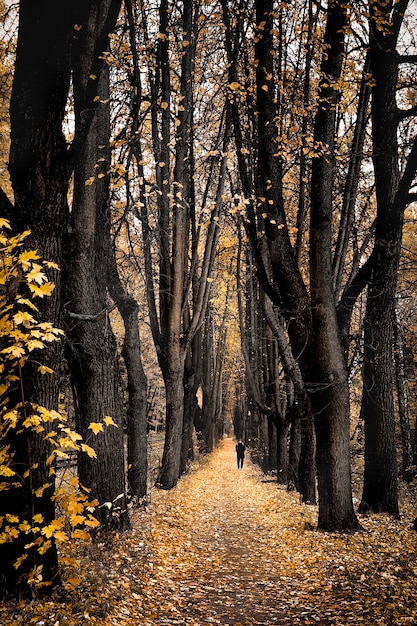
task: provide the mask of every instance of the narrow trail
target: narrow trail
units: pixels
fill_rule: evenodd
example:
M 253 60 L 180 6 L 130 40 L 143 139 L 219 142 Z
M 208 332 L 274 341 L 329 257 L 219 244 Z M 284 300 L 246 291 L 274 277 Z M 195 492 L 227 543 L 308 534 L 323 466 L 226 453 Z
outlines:
M 417 609 L 411 593 L 415 588 L 416 537 L 407 525 L 410 520 L 396 521 L 380 517 L 374 531 L 371 525 L 366 533 L 331 534 L 312 531 L 316 526 L 317 509 L 300 503 L 298 494 L 288 492 L 269 477 L 265 477 L 247 458 L 243 469 L 237 470 L 234 441 L 226 438 L 218 449 L 180 481 L 173 491 L 155 491 L 148 520 L 145 570 L 137 586 L 137 592 L 123 602 L 123 608 L 105 624 L 136 626 L 163 626 L 172 625 L 201 626 L 213 624 L 234 625 L 331 625 L 366 624 L 370 626 L 417 625 Z M 400 531 L 407 533 L 407 546 L 401 544 Z M 381 547 L 381 524 L 384 532 L 384 543 Z
M 177 496 L 174 501 L 170 494 L 158 493 L 159 500 L 167 500 L 163 523 L 158 519 L 152 531 L 153 549 L 157 571 L 160 566 L 170 580 L 169 591 L 173 593 L 166 602 L 156 602 L 157 613 L 152 613 L 150 623 L 157 618 L 160 624 L 171 624 L 173 615 L 186 613 L 186 624 L 218 623 L 223 624 L 284 624 L 286 617 L 276 602 L 276 586 L 281 574 L 276 566 L 276 555 L 270 554 L 279 549 L 271 545 L 268 537 L 271 530 L 271 508 L 276 508 L 276 482 L 270 491 L 254 466 L 246 459 L 243 469 L 237 469 L 233 440 L 225 440 L 222 446 L 210 459 L 209 464 L 190 481 L 177 486 Z
M 12 601 L 0 605 L 0 626 L 209 626 L 213 625 L 236 626 L 304 626 L 315 624 L 322 626 L 417 626 L 417 533 L 411 529 L 416 507 L 409 505 L 399 521 L 382 515 L 360 518 L 365 531 L 351 534 L 316 532 L 317 508 L 301 504 L 297 494 L 288 492 L 246 459 L 243 469 L 237 470 L 234 441 L 226 438 L 213 453 L 200 459 L 171 491 L 153 490 L 149 506 L 132 511 L 132 530 L 123 534 L 106 536 L 94 543 L 75 542 L 61 558 L 69 557 L 63 571 L 65 587 L 49 599 L 38 598 L 30 602 Z

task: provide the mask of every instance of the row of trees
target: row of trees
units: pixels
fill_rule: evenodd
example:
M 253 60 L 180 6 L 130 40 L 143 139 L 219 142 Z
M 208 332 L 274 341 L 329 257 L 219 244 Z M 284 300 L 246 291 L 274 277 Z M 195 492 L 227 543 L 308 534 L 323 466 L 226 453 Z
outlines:
M 350 377 L 363 359 L 361 418 L 365 425 L 365 475 L 361 509 L 398 514 L 394 392 L 394 349 L 395 309 L 404 215 L 412 201 L 417 163 L 413 74 L 415 45 L 408 27 L 408 0 L 393 3 L 372 0 L 365 6 L 332 0 L 326 5 L 298 2 L 292 5 L 266 0 L 156 2 L 73 0 L 58 8 L 52 0 L 4 6 L 4 27 L 19 19 L 15 52 L 12 35 L 3 59 L 12 59 L 13 85 L 10 101 L 10 191 L 6 185 L 0 196 L 1 213 L 18 233 L 29 230 L 28 246 L 49 262 L 55 289 L 38 307 L 38 318 L 66 331 L 62 344 L 44 345 L 41 360 L 54 372 L 47 377 L 27 361 L 20 376 L 26 403 L 57 410 L 64 376 L 68 370 L 77 433 L 87 442 L 92 424 L 109 424 L 95 440 L 95 454 L 79 454 L 78 479 L 97 503 L 96 514 L 101 526 L 122 531 L 129 527 L 128 494 L 138 503 L 147 496 L 147 379 L 156 360 L 165 390 L 165 444 L 158 482 L 165 489 L 173 488 L 193 456 L 193 430 L 197 430 L 202 450 L 210 451 L 222 435 L 225 421 L 234 418 L 236 432 L 254 435 L 269 452 L 269 463 L 310 502 L 315 502 L 317 476 L 320 529 L 353 530 L 360 526 L 352 502 L 350 459 Z M 0 491 L 0 512 L 4 521 L 12 512 L 33 526 L 33 492 L 48 484 L 47 496 L 54 492 L 45 440 L 50 434 L 45 423 L 44 438 L 28 433 L 36 454 L 37 472 L 20 472 L 22 489 Z M 42 582 L 58 582 L 58 554 L 52 541 L 29 563 L 2 571 L 3 593 L 30 586 L 35 565 Z M 29 541 L 25 533 L 0 546 L 0 562 L 16 562 Z M 21 451 L 18 464 L 31 468 L 32 459 Z M 51 504 L 45 519 L 54 519 Z

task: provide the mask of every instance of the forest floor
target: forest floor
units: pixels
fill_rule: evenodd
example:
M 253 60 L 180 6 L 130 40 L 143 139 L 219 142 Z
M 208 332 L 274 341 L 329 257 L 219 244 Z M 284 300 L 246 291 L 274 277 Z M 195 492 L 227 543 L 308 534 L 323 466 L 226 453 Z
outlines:
M 132 511 L 132 531 L 92 544 L 75 544 L 72 548 L 72 564 L 64 567 L 65 590 L 56 592 L 51 599 L 0 603 L 0 626 L 87 626 L 91 624 L 106 626 L 140 626 L 273 625 L 292 626 L 312 624 L 341 626 L 351 624 L 375 626 L 417 625 L 417 533 L 411 529 L 416 510 L 404 504 L 400 521 L 381 515 L 359 518 L 365 531 L 349 534 L 316 532 L 317 507 L 300 504 L 299 496 L 280 487 L 272 477 L 263 475 L 247 458 L 243 469 L 237 470 L 233 439 L 225 439 L 214 453 L 199 460 L 172 491 L 153 490 L 148 507 Z

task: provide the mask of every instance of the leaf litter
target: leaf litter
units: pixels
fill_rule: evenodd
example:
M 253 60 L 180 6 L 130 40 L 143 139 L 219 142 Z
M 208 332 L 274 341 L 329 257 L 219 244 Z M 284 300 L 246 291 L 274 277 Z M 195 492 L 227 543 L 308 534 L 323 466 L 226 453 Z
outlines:
M 106 626 L 198 626 L 219 624 L 236 626 L 271 625 L 293 626 L 313 624 L 339 626 L 352 624 L 371 626 L 417 626 L 417 533 L 411 529 L 416 510 L 404 499 L 401 520 L 384 515 L 359 516 L 364 532 L 350 533 L 326 533 L 316 531 L 318 507 L 302 504 L 296 492 L 288 492 L 246 459 L 244 469 L 237 470 L 233 440 L 225 439 L 211 455 L 201 458 L 171 491 L 153 490 L 148 506 L 132 511 L 132 530 L 126 533 L 104 537 L 91 544 L 79 542 L 73 544 L 71 553 L 64 556 L 63 576 L 65 588 L 47 599 L 3 602 L 0 606 L 0 626 L 77 626 L 95 624 Z

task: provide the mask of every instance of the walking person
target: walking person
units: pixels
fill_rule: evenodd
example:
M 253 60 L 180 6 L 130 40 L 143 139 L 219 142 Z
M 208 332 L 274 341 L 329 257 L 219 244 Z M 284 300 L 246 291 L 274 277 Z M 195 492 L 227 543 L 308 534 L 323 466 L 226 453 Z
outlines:
M 245 449 L 245 445 L 241 439 L 239 439 L 236 445 L 237 463 L 237 465 L 238 469 L 243 467 Z

